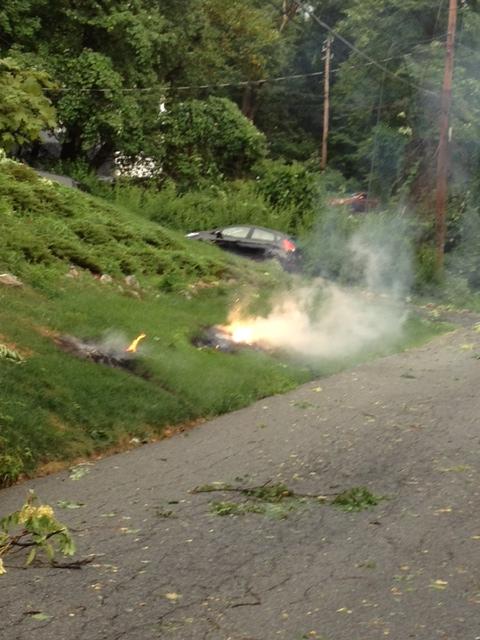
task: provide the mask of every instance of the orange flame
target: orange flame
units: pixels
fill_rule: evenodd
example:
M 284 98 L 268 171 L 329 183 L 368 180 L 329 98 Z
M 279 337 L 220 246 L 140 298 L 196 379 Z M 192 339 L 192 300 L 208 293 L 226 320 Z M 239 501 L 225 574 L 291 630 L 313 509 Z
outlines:
M 258 343 L 260 337 L 257 330 L 257 324 L 258 318 L 246 317 L 242 312 L 242 308 L 238 307 L 231 310 L 228 320 L 230 321 L 225 325 L 219 325 L 219 327 L 234 343 L 253 346 L 254 344 Z
M 228 328 L 230 334 L 233 342 L 238 343 L 251 344 L 255 340 L 253 328 L 247 325 L 236 324 Z
M 132 342 L 125 350 L 126 352 L 135 353 L 136 353 L 139 344 L 141 340 L 143 340 L 146 336 L 146 334 L 142 333 L 135 339 Z
M 255 344 L 256 338 L 254 327 L 246 322 L 235 321 L 228 325 L 225 325 L 220 327 L 230 338 L 234 342 L 238 344 Z

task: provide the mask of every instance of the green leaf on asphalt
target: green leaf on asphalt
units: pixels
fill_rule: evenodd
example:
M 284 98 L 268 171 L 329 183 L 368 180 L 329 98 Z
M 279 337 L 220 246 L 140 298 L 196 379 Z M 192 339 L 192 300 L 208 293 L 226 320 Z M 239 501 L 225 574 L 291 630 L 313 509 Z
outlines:
M 33 614 L 31 617 L 36 620 L 41 621 L 45 621 L 50 620 L 52 616 L 49 615 L 42 612 L 40 612 Z
M 80 508 L 84 506 L 84 503 L 78 502 L 73 502 L 66 500 L 59 500 L 61 501 L 57 501 L 58 508 L 59 507 L 63 509 L 76 509 Z
M 30 551 L 27 558 L 26 564 L 27 566 L 31 564 L 35 558 L 37 550 L 34 546 Z
M 70 473 L 69 478 L 72 480 L 78 480 L 80 479 L 89 473 L 91 469 L 88 467 L 93 466 L 89 463 L 82 463 L 70 469 Z

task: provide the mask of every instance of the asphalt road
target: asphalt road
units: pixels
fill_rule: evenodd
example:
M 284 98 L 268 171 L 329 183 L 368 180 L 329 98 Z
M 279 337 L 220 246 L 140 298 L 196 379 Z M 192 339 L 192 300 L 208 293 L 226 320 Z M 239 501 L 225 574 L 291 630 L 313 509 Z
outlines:
M 93 560 L 80 570 L 36 566 L 23 570 L 21 558 L 6 561 L 8 573 L 0 578 L 0 636 L 2 640 L 150 640 L 156 638 L 179 640 L 298 640 L 309 638 L 328 640 L 437 640 L 475 640 L 480 638 L 480 428 L 480 335 L 469 317 L 462 326 L 419 349 L 381 359 L 214 420 L 184 434 L 82 467 L 86 475 L 63 473 L 16 486 L 0 493 L 0 514 L 7 513 L 22 504 L 27 489 L 33 487 L 42 500 L 56 506 L 60 500 L 83 505 L 76 509 L 58 509 L 58 517 L 75 530 L 79 557 Z M 271 505 L 236 492 L 191 493 L 192 488 L 218 481 L 238 487 L 273 486 L 280 481 L 299 494 L 325 495 L 325 503 L 310 497 Z M 329 503 L 336 493 L 362 486 L 383 500 L 369 509 L 349 513 Z M 218 501 L 259 506 L 268 513 L 219 516 L 212 510 Z

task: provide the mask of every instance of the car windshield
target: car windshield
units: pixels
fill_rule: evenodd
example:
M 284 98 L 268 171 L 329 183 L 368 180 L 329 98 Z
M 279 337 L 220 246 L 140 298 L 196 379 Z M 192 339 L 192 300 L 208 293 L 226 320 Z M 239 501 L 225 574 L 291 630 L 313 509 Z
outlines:
M 251 237 L 252 239 L 267 242 L 275 242 L 275 235 L 274 233 L 267 230 L 256 228 L 254 228 Z
M 248 236 L 250 229 L 249 227 L 243 227 L 237 226 L 239 227 L 229 227 L 221 230 L 222 235 L 225 237 L 241 238 L 245 238 Z

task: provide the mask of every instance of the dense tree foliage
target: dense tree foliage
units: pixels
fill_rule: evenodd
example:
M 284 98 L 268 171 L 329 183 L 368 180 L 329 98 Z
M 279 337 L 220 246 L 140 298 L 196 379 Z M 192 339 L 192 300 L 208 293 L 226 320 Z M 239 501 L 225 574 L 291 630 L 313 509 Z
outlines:
M 352 45 L 337 37 L 332 44 L 330 165 L 386 200 L 404 186 L 419 200 L 430 198 L 438 137 L 439 96 L 442 82 L 448 3 L 435 0 L 310 0 L 306 2 L 275 0 L 71 0 L 4 0 L 0 12 L 0 57 L 21 60 L 15 81 L 3 65 L 0 80 L 32 119 L 24 137 L 5 116 L 1 122 L 3 142 L 23 142 L 53 123 L 48 101 L 54 102 L 62 134 L 62 157 L 68 160 L 82 158 L 96 167 L 117 151 L 130 158 L 139 154 L 153 158 L 173 178 L 197 175 L 239 177 L 265 151 L 260 139 L 227 101 L 234 102 L 266 137 L 272 157 L 291 162 L 317 156 L 322 132 L 324 46 L 329 25 Z M 455 184 L 462 189 L 478 180 L 480 156 L 478 74 L 480 26 L 479 5 L 473 0 L 460 2 L 452 126 Z M 20 69 L 32 78 L 23 100 L 17 93 Z M 289 76 L 279 82 L 265 81 L 279 76 Z M 188 117 L 196 122 L 192 131 L 187 125 Z M 47 73 L 58 89 L 46 84 L 47 77 Z
M 43 72 L 31 68 L 27 69 L 20 62 L 10 58 L 0 59 L 0 145 L 9 150 L 16 145 L 21 145 L 36 140 L 42 128 L 54 127 L 55 123 L 55 112 L 48 97 L 44 94 L 44 90 L 53 86 L 47 75 Z
M 237 106 L 228 99 L 211 97 L 204 101 L 191 100 L 175 104 L 162 115 L 161 122 L 159 145 L 163 152 L 161 163 L 163 171 L 175 179 L 183 186 L 197 185 L 202 179 L 214 181 L 220 178 L 230 178 L 240 176 L 266 155 L 265 138 L 252 123 L 243 116 Z
M 271 71 L 284 60 L 277 26 L 272 16 L 273 9 L 261 10 L 254 1 L 224 3 L 217 0 L 124 0 L 60 0 L 54 3 L 44 0 L 6 0 L 0 10 L 0 53 L 20 52 L 32 64 L 42 67 L 61 86 L 53 97 L 64 132 L 62 156 L 65 160 L 85 156 L 96 166 L 115 151 L 130 154 L 164 155 L 155 136 L 160 124 L 160 105 L 165 102 L 174 108 L 179 101 L 197 96 L 177 87 L 230 80 L 258 79 Z

